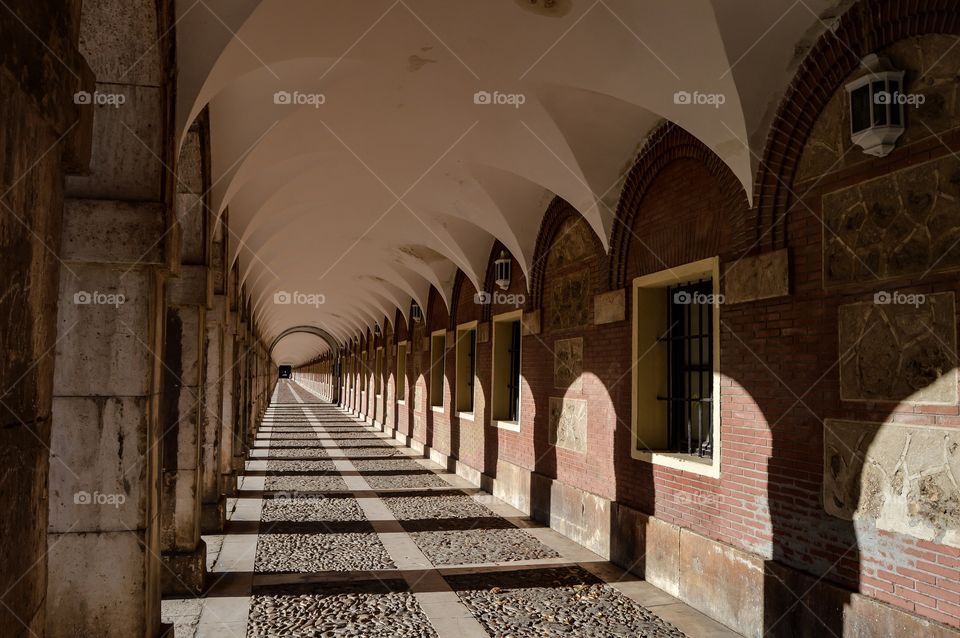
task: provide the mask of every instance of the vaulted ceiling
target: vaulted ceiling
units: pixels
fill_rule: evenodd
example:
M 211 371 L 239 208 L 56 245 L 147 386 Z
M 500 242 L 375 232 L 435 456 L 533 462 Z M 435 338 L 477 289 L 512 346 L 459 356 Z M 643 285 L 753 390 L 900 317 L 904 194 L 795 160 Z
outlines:
M 545 206 L 558 194 L 577 208 L 607 247 L 622 179 L 641 151 L 650 131 L 666 118 L 698 137 L 728 165 L 751 197 L 756 169 L 775 109 L 805 48 L 826 29 L 839 9 L 837 0 L 362 0 L 177 0 L 178 79 L 177 123 L 180 140 L 200 111 L 210 107 L 213 206 L 219 214 L 229 210 L 229 248 L 267 341 L 293 326 L 316 325 L 343 341 L 399 308 L 406 314 L 411 298 L 424 306 L 432 285 L 448 303 L 457 268 L 480 288 L 494 238 L 504 243 L 527 271 Z M 274 358 L 296 364 L 313 358 L 330 346 L 318 337 L 301 337 L 277 348 Z M 689 92 L 689 104 L 674 96 Z

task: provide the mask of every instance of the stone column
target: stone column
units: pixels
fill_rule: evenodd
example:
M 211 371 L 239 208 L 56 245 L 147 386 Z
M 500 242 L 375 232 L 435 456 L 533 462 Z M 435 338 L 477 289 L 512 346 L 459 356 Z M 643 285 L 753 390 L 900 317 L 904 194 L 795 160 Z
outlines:
M 219 464 L 224 494 L 229 497 L 235 496 L 237 484 L 233 461 L 235 444 L 236 422 L 237 416 L 235 408 L 235 384 L 237 363 L 234 357 L 236 348 L 235 338 L 236 312 L 227 311 L 223 337 L 223 353 L 221 435 L 221 443 L 222 447 Z
M 203 588 L 206 570 L 206 547 L 200 536 L 202 423 L 206 338 L 206 310 L 208 295 L 206 266 L 182 266 L 180 276 L 171 280 L 166 317 L 166 340 L 163 354 L 164 370 L 163 404 L 162 497 L 162 529 L 161 546 L 166 569 L 162 574 L 163 593 L 200 593 Z
M 87 170 L 92 132 L 92 113 L 86 116 L 72 98 L 79 89 L 93 90 L 93 75 L 77 46 L 78 8 L 50 0 L 8 0 L 0 13 L 0 112 L 4 113 L 0 136 L 4 167 L 0 174 L 0 336 L 0 462 L 3 468 L 0 492 L 0 634 L 15 637 L 44 634 L 47 558 L 49 449 L 54 388 L 54 350 L 58 334 L 56 309 L 61 265 L 58 258 L 64 198 L 63 172 Z M 56 14 L 57 21 L 43 18 Z
M 201 517 L 201 532 L 206 533 L 222 533 L 225 521 L 225 501 L 221 471 L 221 455 L 223 444 L 221 433 L 222 428 L 223 384 L 223 355 L 224 343 L 223 334 L 226 298 L 221 295 L 214 296 L 212 309 L 207 312 L 206 331 L 206 367 L 204 395 L 204 407 L 202 417 L 203 429 L 201 490 L 202 494 Z
M 170 230 L 174 226 L 166 166 L 176 163 L 169 140 L 163 139 L 164 123 L 174 108 L 166 56 L 172 32 L 152 3 L 133 14 L 113 11 L 110 3 L 83 3 L 79 30 L 80 46 L 96 77 L 96 85 L 83 97 L 82 117 L 93 119 L 91 159 L 82 174 L 67 176 L 63 230 L 58 244 L 64 267 L 60 274 L 57 310 L 57 341 L 50 445 L 49 504 L 45 637 L 152 637 L 160 634 L 159 488 L 160 462 L 159 404 L 165 307 L 165 281 L 171 262 Z M 140 50 L 143 37 L 156 44 L 132 67 L 126 55 Z M 27 66 L 46 69 L 48 63 L 39 60 Z
M 50 513 L 48 540 L 47 636 L 153 636 L 159 632 L 159 473 L 160 427 L 157 415 L 164 311 L 164 208 L 162 204 L 73 199 L 67 201 L 61 254 L 68 269 L 60 280 L 49 487 Z

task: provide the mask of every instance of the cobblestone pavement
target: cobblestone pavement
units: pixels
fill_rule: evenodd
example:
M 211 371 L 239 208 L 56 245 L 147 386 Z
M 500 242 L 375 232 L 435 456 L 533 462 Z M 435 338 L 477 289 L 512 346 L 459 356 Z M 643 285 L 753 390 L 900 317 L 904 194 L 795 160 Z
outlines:
M 582 549 L 571 559 L 570 543 L 551 530 L 539 528 L 517 511 L 411 451 L 291 382 L 281 382 L 262 426 L 243 485 L 256 495 L 256 520 L 237 524 L 237 535 L 207 540 L 209 547 L 218 547 L 217 561 L 224 565 L 228 554 L 240 555 L 234 568 L 249 574 L 248 595 L 242 599 L 243 622 L 216 624 L 221 629 L 205 633 L 202 605 L 165 603 L 165 612 L 177 626 L 177 635 L 314 638 L 330 636 L 409 637 L 645 636 L 671 638 L 687 635 L 643 604 L 643 591 L 652 605 L 685 606 L 649 585 L 627 576 L 637 586 L 627 591 L 620 582 L 602 580 L 589 565 L 608 563 Z

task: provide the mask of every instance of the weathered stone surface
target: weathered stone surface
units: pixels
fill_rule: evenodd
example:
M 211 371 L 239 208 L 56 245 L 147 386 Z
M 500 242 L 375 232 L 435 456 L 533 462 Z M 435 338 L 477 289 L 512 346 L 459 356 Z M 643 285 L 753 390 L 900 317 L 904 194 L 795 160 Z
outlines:
M 161 60 L 162 48 L 155 44 L 158 38 L 155 8 L 149 0 L 108 0 L 84 5 L 80 33 L 79 48 L 101 82 L 139 84 L 158 86 L 163 82 Z
M 666 522 L 653 516 L 649 516 L 620 503 L 613 503 L 613 525 L 610 554 L 611 561 L 641 576 L 647 581 L 674 596 L 679 596 L 680 527 Z
M 530 312 L 524 312 L 521 318 L 523 336 L 534 335 L 540 334 L 541 330 L 541 314 L 540 310 L 535 310 Z
M 550 397 L 549 407 L 550 443 L 559 447 L 579 452 L 585 452 L 587 445 L 587 400 Z
M 551 270 L 573 266 L 592 256 L 594 243 L 593 232 L 584 218 L 580 216 L 573 216 L 564 221 L 557 231 L 547 257 L 547 269 Z
M 725 303 L 740 303 L 789 295 L 789 254 L 787 249 L 779 250 L 741 258 L 729 265 L 725 271 L 725 286 L 723 292 Z
M 123 102 L 120 106 L 94 105 L 94 131 L 91 170 L 87 176 L 67 176 L 67 192 L 71 195 L 84 198 L 144 200 L 162 201 L 161 178 L 166 169 L 158 159 L 164 156 L 161 134 L 163 126 L 163 90 L 158 86 L 135 86 L 97 83 L 97 92 L 122 95 Z
M 686 530 L 680 530 L 680 544 L 679 597 L 712 618 L 745 635 L 758 635 L 763 624 L 764 600 L 764 561 L 757 555 L 741 551 Z
M 146 470 L 142 462 L 142 448 L 146 447 L 147 400 L 139 397 L 56 397 L 53 402 L 53 418 L 57 426 L 51 430 L 51 459 L 49 485 L 50 501 L 49 528 L 51 532 L 124 531 L 140 526 L 147 508 L 143 480 Z
M 824 437 L 824 508 L 829 513 L 840 518 L 872 520 L 879 528 L 960 548 L 960 467 L 960 432 L 950 429 L 894 424 L 885 424 L 827 419 Z
M 550 330 L 564 330 L 584 326 L 590 323 L 590 312 L 591 306 L 589 302 L 591 291 L 590 274 L 589 270 L 578 270 L 551 280 L 551 285 L 544 292 L 545 299 L 544 304 L 546 316 L 545 329 Z
M 64 222 L 60 256 L 66 261 L 101 263 L 120 263 L 145 265 L 162 264 L 164 257 L 162 240 L 165 229 L 163 204 L 152 202 L 127 202 L 100 200 L 67 199 L 64 206 Z
M 879 295 L 874 301 L 841 306 L 839 310 L 840 383 L 841 395 L 844 400 L 880 400 L 955 404 L 958 399 L 956 368 L 956 332 L 955 301 L 953 292 L 915 297 L 915 304 L 899 303 L 894 295 L 889 297 L 890 303 L 878 303 Z
M 583 352 L 583 337 L 559 340 L 554 342 L 554 388 L 578 392 L 582 390 Z
M 58 309 L 59 337 L 56 348 L 55 386 L 59 395 L 103 395 L 106 388 L 120 396 L 142 396 L 148 394 L 153 363 L 146 334 L 138 331 L 149 324 L 150 305 L 154 303 L 156 281 L 151 274 L 137 269 L 124 273 L 124 268 L 111 269 L 90 265 L 73 265 L 77 277 L 61 277 Z
M 188 193 L 177 193 L 175 197 L 175 207 L 177 219 L 181 230 L 181 263 L 186 264 L 202 265 L 205 259 L 206 237 L 204 227 L 207 210 L 200 194 Z
M 131 629 L 148 625 L 144 604 L 124 604 L 124 601 L 142 601 L 146 584 L 144 567 L 147 551 L 143 534 L 126 532 L 103 532 L 105 533 L 53 534 L 48 535 L 49 563 L 57 566 L 57 577 L 49 579 L 47 592 L 48 614 L 57 621 L 48 624 L 45 635 L 55 638 L 73 638 L 77 636 L 102 636 L 108 638 L 125 638 L 131 636 Z M 109 557 L 102 560 L 84 560 L 84 557 Z
M 823 198 L 823 220 L 828 230 L 823 243 L 824 285 L 828 287 L 852 283 L 891 279 L 937 271 L 954 270 L 960 265 L 960 158 L 947 156 L 827 194 Z
M 165 569 L 161 570 L 161 589 L 166 594 L 174 594 L 198 596 L 203 592 L 206 579 L 206 544 L 201 540 L 194 551 L 186 552 L 164 552 L 162 556 Z
M 622 321 L 626 319 L 626 289 L 619 289 L 599 294 L 594 297 L 594 324 L 599 325 Z
M 898 41 L 880 52 L 888 58 L 894 67 L 906 71 L 904 93 L 923 95 L 923 103 L 918 106 L 905 106 L 906 130 L 897 143 L 898 147 L 954 128 L 960 116 L 960 102 L 957 98 L 956 69 L 960 67 L 960 49 L 957 36 L 931 34 Z M 861 162 L 870 161 L 871 157 L 851 147 L 848 102 L 845 89 L 841 85 L 821 113 L 805 146 L 798 168 L 796 182 L 802 182 L 818 178 Z M 848 78 L 847 82 L 863 72 L 858 70 Z

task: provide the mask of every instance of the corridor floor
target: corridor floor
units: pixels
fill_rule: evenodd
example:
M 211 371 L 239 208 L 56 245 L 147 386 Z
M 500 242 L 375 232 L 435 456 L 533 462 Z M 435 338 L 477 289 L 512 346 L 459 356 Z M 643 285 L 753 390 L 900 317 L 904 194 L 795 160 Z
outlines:
M 164 600 L 163 621 L 175 624 L 176 636 L 210 637 L 431 636 L 466 638 L 477 636 L 735 636 L 732 632 L 658 589 L 624 571 L 468 483 L 294 383 L 281 380 L 266 415 L 235 499 L 230 499 L 225 535 L 206 537 L 210 587 L 204 598 Z

